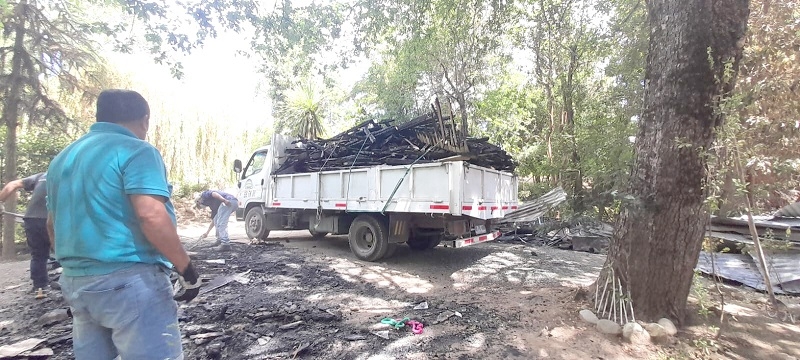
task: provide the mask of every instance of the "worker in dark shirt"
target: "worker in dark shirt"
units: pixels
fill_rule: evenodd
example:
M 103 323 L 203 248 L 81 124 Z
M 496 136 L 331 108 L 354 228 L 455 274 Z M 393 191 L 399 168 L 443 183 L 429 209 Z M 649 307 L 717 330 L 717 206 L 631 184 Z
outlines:
M 217 190 L 206 190 L 196 200 L 197 207 L 208 206 L 211 210 L 211 216 L 212 220 L 207 231 L 200 238 L 204 238 L 208 236 L 212 228 L 216 227 L 217 240 L 219 244 L 218 250 L 223 251 L 230 251 L 231 248 L 229 235 L 227 229 L 230 216 L 238 208 L 238 201 L 235 196 L 225 192 Z
M 47 214 L 46 203 L 46 173 L 39 173 L 34 175 L 7 183 L 0 192 L 0 202 L 4 202 L 9 197 L 21 189 L 32 193 L 25 213 L 23 217 L 25 233 L 31 253 L 30 274 L 33 285 L 33 290 L 37 299 L 44 298 L 50 282 L 48 278 L 47 265 L 50 253 L 50 240 L 48 236 L 46 225 Z

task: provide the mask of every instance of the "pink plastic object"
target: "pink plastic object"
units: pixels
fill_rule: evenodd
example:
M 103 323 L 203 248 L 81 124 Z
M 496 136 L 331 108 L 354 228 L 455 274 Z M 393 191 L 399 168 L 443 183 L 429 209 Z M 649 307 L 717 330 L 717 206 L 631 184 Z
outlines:
M 411 327 L 412 332 L 415 334 L 422 334 L 423 330 L 423 324 L 419 322 L 412 320 L 407 322 L 406 321 L 406 325 Z

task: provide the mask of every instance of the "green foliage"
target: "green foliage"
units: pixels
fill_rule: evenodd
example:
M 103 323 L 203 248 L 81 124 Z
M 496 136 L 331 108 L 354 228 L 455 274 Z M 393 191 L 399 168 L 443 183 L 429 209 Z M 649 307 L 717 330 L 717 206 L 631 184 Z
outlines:
M 403 119 L 427 111 L 434 97 L 450 104 L 473 135 L 486 136 L 509 151 L 520 164 L 520 175 L 543 187 L 563 185 L 582 198 L 583 209 L 608 209 L 617 201 L 609 193 L 623 190 L 632 156 L 633 119 L 640 113 L 647 38 L 644 5 L 632 0 L 571 2 L 555 0 L 511 3 L 477 0 L 462 2 L 445 1 L 358 1 L 353 3 L 335 2 L 294 4 L 280 1 L 272 8 L 250 19 L 256 31 L 252 47 L 265 61 L 263 71 L 271 85 L 271 96 L 276 105 L 277 130 L 302 133 L 311 138 L 317 131 L 338 122 L 341 127 L 363 117 Z M 314 88 L 325 95 L 337 87 L 335 72 L 353 64 L 364 55 L 372 60 L 366 74 L 349 92 L 351 101 L 327 99 L 323 118 L 311 116 L 318 101 L 299 102 L 287 97 L 310 93 L 293 79 L 316 78 L 322 82 Z M 293 111 L 302 107 L 312 111 Z
M 19 149 L 20 155 L 18 165 L 18 173 L 22 176 L 27 176 L 46 171 L 50 161 L 74 139 L 63 133 L 54 133 L 48 129 L 36 128 L 30 128 L 21 135 L 19 143 Z
M 371 66 L 364 79 L 356 84 L 352 94 L 363 114 L 372 116 L 398 119 L 411 118 L 421 113 L 426 106 L 425 100 L 417 96 L 416 91 L 420 83 L 419 75 L 422 71 L 422 63 L 415 61 L 416 57 L 410 49 L 405 48 L 393 56 Z
M 504 81 L 497 89 L 490 90 L 486 93 L 481 101 L 476 104 L 476 118 L 483 120 L 475 128 L 479 136 L 487 136 L 491 142 L 499 145 L 514 156 L 519 165 L 518 172 L 523 176 L 545 177 L 553 171 L 553 167 L 547 160 L 546 138 L 544 136 L 545 128 L 549 125 L 544 122 L 548 115 L 545 104 L 544 94 L 542 90 L 520 82 L 517 78 Z
M 258 3 L 254 1 L 242 0 L 204 0 L 193 2 L 172 2 L 141 0 L 113 0 L 92 2 L 110 10 L 107 17 L 84 25 L 90 32 L 105 35 L 116 51 L 127 53 L 145 51 L 150 53 L 155 63 L 168 66 L 173 76 L 180 79 L 183 75 L 183 68 L 179 59 L 180 55 L 191 53 L 195 49 L 203 45 L 208 38 L 216 36 L 221 29 L 229 29 L 241 33 L 248 24 L 256 23 L 260 19 L 257 15 Z
M 326 117 L 327 106 L 326 101 L 318 86 L 309 80 L 305 80 L 294 88 L 290 89 L 284 99 L 283 103 L 278 106 L 276 113 L 276 123 L 275 128 L 276 132 L 286 132 L 292 135 L 307 139 L 316 139 L 321 137 L 324 133 L 323 121 Z
M 703 282 L 703 278 L 699 270 L 695 270 L 692 283 L 691 293 L 697 301 L 698 305 L 698 314 L 706 321 L 710 320 L 708 316 L 714 314 L 715 308 L 720 309 L 724 308 L 724 302 L 716 303 L 712 300 L 708 287 Z M 697 357 L 703 359 L 707 358 L 720 349 L 717 340 L 720 334 L 720 328 L 714 325 L 708 325 L 704 322 L 704 327 L 705 331 L 698 337 L 692 340 L 692 344 L 698 351 Z M 712 249 L 716 250 L 716 242 L 710 241 L 707 238 L 703 245 L 707 252 Z
M 693 345 L 693 346 L 698 349 L 700 358 L 707 358 L 711 356 L 711 354 L 716 352 L 718 348 L 718 343 L 712 338 L 707 336 L 691 340 Z M 708 331 L 714 332 L 713 327 Z
M 355 90 L 355 95 L 367 113 L 374 116 L 409 117 L 424 111 L 429 107 L 434 96 L 452 103 L 462 121 L 466 123 L 473 110 L 476 89 L 486 84 L 494 70 L 507 61 L 502 51 L 502 35 L 512 14 L 511 5 L 490 1 L 472 0 L 459 2 L 447 1 L 397 3 L 393 2 L 369 2 L 368 9 L 384 9 L 380 15 L 373 11 L 368 11 L 359 24 L 364 27 L 378 32 L 379 36 L 367 40 L 374 46 L 382 44 L 381 61 L 373 65 L 368 75 Z M 421 21 L 419 26 L 408 26 L 415 21 Z M 384 20 L 387 8 L 390 18 Z
M 708 318 L 708 316 L 712 313 L 711 309 L 713 306 L 709 293 L 708 289 L 702 284 L 702 276 L 698 269 L 696 270 L 694 275 L 692 287 L 692 294 L 697 300 L 699 308 L 697 313 L 704 318 Z
M 3 25 L 5 46 L 0 51 L 1 67 L 9 72 L 9 76 L 4 76 L 0 81 L 4 89 L 3 118 L 7 126 L 23 117 L 32 123 L 66 131 L 75 119 L 65 112 L 59 101 L 61 93 L 74 93 L 86 100 L 90 99 L 96 91 L 93 74 L 102 64 L 92 50 L 96 46 L 91 39 L 92 32 L 85 27 L 86 16 L 82 9 L 69 2 L 44 2 L 30 1 L 14 3 L 14 11 L 4 13 L 0 19 Z
M 546 184 L 526 181 L 522 181 L 519 185 L 518 196 L 520 201 L 526 201 L 533 200 L 546 193 L 551 190 Z
M 23 128 L 19 137 L 18 148 L 19 156 L 17 164 L 17 173 L 19 178 L 26 177 L 41 172 L 45 172 L 52 158 L 56 155 L 75 138 L 63 133 L 54 132 L 50 130 L 32 126 L 28 126 Z M 5 137 L 6 127 L 0 127 L 0 137 Z M 0 158 L 5 158 L 4 148 L 0 148 Z M 20 207 L 24 209 L 26 201 L 20 201 Z
M 148 135 L 149 141 L 162 153 L 170 180 L 179 183 L 219 183 L 223 185 L 233 182 L 232 162 L 235 157 L 243 156 L 253 149 L 254 144 L 242 142 L 240 137 L 228 135 L 232 128 L 223 123 L 212 121 L 211 116 L 186 108 L 175 108 L 166 104 L 155 103 L 151 105 L 171 121 L 159 121 L 152 125 Z
M 180 199 L 191 199 L 197 193 L 210 189 L 211 185 L 208 183 L 180 183 L 176 185 L 176 189 L 173 193 L 173 197 Z
M 333 42 L 342 36 L 346 13 L 353 11 L 345 4 L 336 2 L 324 3 L 312 3 L 297 7 L 289 1 L 278 1 L 274 8 L 261 15 L 251 18 L 255 33 L 253 37 L 253 51 L 264 60 L 262 71 L 267 77 L 270 85 L 271 96 L 276 103 L 284 101 L 285 91 L 294 86 L 293 79 L 308 77 L 317 74 L 326 77 L 326 82 L 330 81 L 329 72 L 334 69 L 347 66 L 352 58 L 348 53 L 349 46 L 343 49 L 334 50 Z M 357 47 L 358 43 L 352 45 Z
M 276 120 L 274 131 L 313 137 L 344 128 L 365 117 L 406 119 L 428 110 L 435 96 L 452 105 L 474 136 L 485 136 L 508 151 L 519 164 L 522 199 L 559 184 L 583 202 L 578 210 L 608 219 L 624 203 L 637 119 L 642 110 L 644 67 L 648 46 L 645 3 L 637 0 L 581 1 L 556 0 L 511 2 L 435 0 L 294 2 L 281 1 L 266 7 L 252 0 L 206 0 L 176 4 L 147 0 L 116 0 L 81 4 L 97 5 L 103 14 L 124 16 L 94 16 L 89 22 L 81 11 L 60 11 L 76 3 L 53 3 L 62 25 L 72 20 L 81 34 L 105 36 L 116 50 L 124 52 L 148 51 L 157 62 L 171 66 L 174 77 L 182 74 L 177 55 L 192 52 L 223 29 L 252 33 L 253 53 L 264 60 L 261 70 L 268 83 Z M 735 142 L 721 132 L 721 145 L 710 150 L 719 160 L 711 163 L 710 205 L 716 207 L 743 188 L 741 181 L 729 179 L 731 144 L 738 144 L 744 161 L 754 171 L 753 192 L 760 206 L 769 207 L 800 195 L 791 184 L 800 170 L 800 157 L 790 149 L 797 148 L 797 96 L 792 96 L 798 72 L 796 39 L 798 12 L 786 1 L 773 2 L 769 11 L 757 0 L 738 88 L 724 110 L 732 125 L 724 131 L 738 136 Z M 168 121 L 155 122 L 150 137 L 165 157 L 172 178 L 184 183 L 232 180 L 229 163 L 232 158 L 247 156 L 252 148 L 268 143 L 273 130 L 267 123 L 239 132 L 210 123 L 209 118 L 221 116 L 183 110 L 181 104 L 152 104 Z M 76 95 L 69 91 L 51 91 L 53 103 L 62 105 L 63 117 L 80 121 L 65 128 L 69 138 L 81 132 L 92 115 L 86 101 L 93 99 L 92 91 Z M 366 73 L 352 88 L 341 88 L 342 71 L 368 58 Z M 85 67 L 81 78 L 101 79 L 103 84 L 126 83 L 98 64 Z M 24 152 L 50 156 L 43 141 L 20 139 Z M 49 90 L 70 90 L 73 83 L 50 79 L 42 86 Z M 151 98 L 166 98 L 169 91 L 153 91 Z M 22 164 L 20 170 L 36 170 L 33 162 Z M 54 121 L 40 113 L 31 121 Z
M 710 178 L 708 186 L 710 206 L 712 210 L 723 216 L 742 214 L 747 206 L 745 196 L 750 190 L 755 211 L 771 212 L 800 198 L 796 180 L 800 173 L 800 132 L 797 121 L 800 116 L 800 101 L 796 95 L 797 79 L 800 74 L 800 65 L 794 60 L 800 57 L 800 41 L 796 35 L 800 27 L 800 13 L 793 1 L 758 1 L 752 3 L 748 28 L 747 41 L 735 87 L 729 98 L 720 102 L 716 114 L 726 121 L 717 134 L 717 141 L 709 153 Z M 717 74 L 717 81 L 726 82 L 730 80 L 731 67 L 727 62 L 722 74 Z

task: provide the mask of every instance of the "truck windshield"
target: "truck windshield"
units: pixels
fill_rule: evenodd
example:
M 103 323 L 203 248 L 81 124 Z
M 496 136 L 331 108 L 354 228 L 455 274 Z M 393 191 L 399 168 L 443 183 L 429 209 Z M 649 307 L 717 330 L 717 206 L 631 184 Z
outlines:
M 263 152 L 259 152 L 254 154 L 251 158 L 247 164 L 243 173 L 243 178 L 247 178 L 262 171 L 266 160 L 267 152 L 265 151 Z

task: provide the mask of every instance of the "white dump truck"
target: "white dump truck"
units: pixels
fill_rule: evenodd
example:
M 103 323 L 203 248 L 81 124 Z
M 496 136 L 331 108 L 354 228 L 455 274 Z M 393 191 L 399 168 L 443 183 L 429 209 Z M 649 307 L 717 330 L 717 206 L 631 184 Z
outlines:
M 244 221 L 247 237 L 265 240 L 275 230 L 308 230 L 314 238 L 322 238 L 329 234 L 348 234 L 350 250 L 359 260 L 374 261 L 391 256 L 398 245 L 405 244 L 415 250 L 430 249 L 440 244 L 457 248 L 494 240 L 501 234 L 494 229 L 494 221 L 518 207 L 518 180 L 514 174 L 474 165 L 462 160 L 454 160 L 405 165 L 381 165 L 324 171 L 283 174 L 273 174 L 286 159 L 287 149 L 303 146 L 292 138 L 276 135 L 268 146 L 257 149 L 243 167 L 240 160 L 234 161 L 234 170 L 239 176 L 239 208 L 236 212 L 237 220 Z

